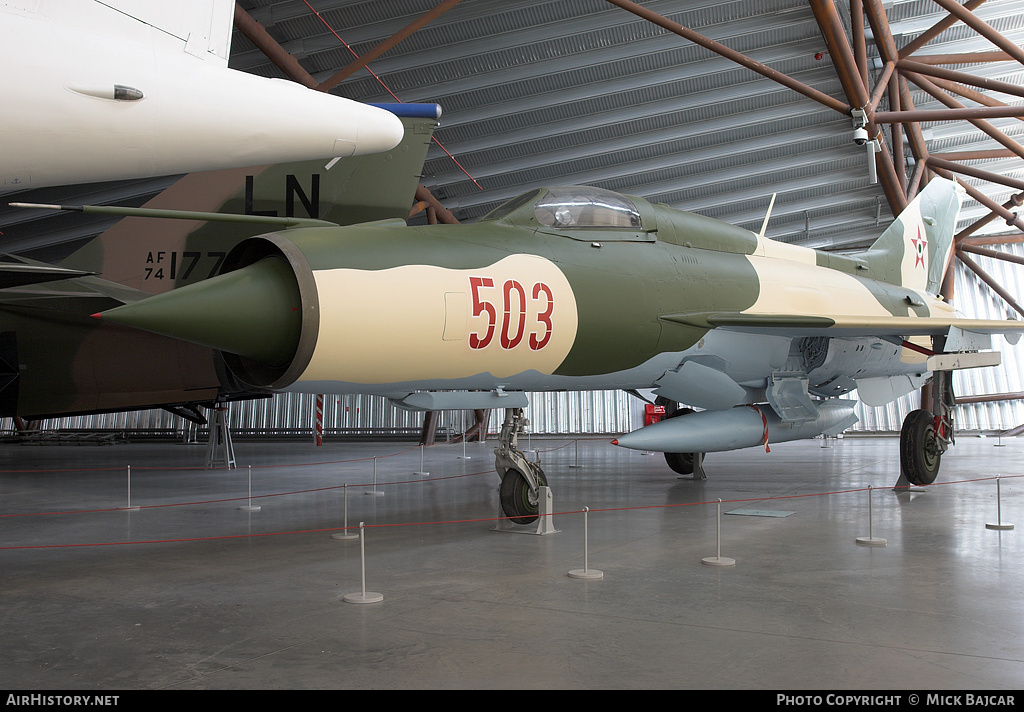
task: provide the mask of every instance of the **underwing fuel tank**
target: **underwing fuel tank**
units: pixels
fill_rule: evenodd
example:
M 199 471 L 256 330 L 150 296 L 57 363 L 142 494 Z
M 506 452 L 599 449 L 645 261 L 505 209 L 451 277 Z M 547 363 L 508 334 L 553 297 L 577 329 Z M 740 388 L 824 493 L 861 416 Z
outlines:
M 752 406 L 740 406 L 726 410 L 695 412 L 667 419 L 624 435 L 611 442 L 622 447 L 638 450 L 677 453 L 727 451 L 760 445 L 815 437 L 824 433 L 835 434 L 851 426 L 858 420 L 854 413 L 855 401 L 833 400 L 816 404 L 819 413 L 816 419 L 800 423 L 785 423 L 768 405 Z

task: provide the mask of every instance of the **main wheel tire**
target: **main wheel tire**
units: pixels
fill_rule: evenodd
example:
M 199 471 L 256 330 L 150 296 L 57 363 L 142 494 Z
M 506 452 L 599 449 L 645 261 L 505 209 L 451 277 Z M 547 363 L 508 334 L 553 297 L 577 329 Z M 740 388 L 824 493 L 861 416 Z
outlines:
M 502 479 L 500 487 L 500 499 L 503 512 L 516 524 L 525 525 L 537 521 L 539 509 L 539 499 L 536 493 L 531 492 L 529 484 L 524 476 L 519 470 L 509 468 Z M 533 473 L 538 482 L 538 486 L 547 486 L 547 480 L 542 470 L 536 466 Z
M 939 470 L 941 453 L 936 445 L 933 414 L 925 410 L 917 409 L 908 414 L 902 427 L 900 439 L 900 457 L 902 473 L 911 484 L 922 486 L 934 483 Z
M 666 462 L 670 468 L 675 472 L 682 475 L 692 475 L 694 471 L 694 467 L 695 453 L 674 453 L 664 452 Z M 695 412 L 692 408 L 678 408 L 666 415 L 666 419 L 672 418 Z
M 666 462 L 671 469 L 675 472 L 682 475 L 692 475 L 694 470 L 694 453 L 669 453 L 664 453 Z

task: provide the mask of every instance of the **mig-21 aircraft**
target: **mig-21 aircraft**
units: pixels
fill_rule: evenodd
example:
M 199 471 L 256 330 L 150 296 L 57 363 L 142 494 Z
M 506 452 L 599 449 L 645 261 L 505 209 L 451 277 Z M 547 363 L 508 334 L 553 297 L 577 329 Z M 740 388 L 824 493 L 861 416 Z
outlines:
M 595 187 L 541 187 L 507 202 L 474 224 L 411 226 L 396 218 L 343 227 L 300 221 L 237 242 L 209 279 L 90 312 L 109 334 L 152 333 L 181 348 L 207 348 L 218 380 L 195 384 L 219 393 L 271 391 L 379 394 L 401 407 L 426 410 L 504 408 L 507 414 L 495 453 L 503 510 L 519 524 L 535 520 L 545 474 L 516 448 L 527 392 L 596 389 L 653 390 L 663 400 L 684 405 L 665 420 L 616 439 L 622 447 L 662 451 L 675 471 L 701 473 L 701 454 L 840 432 L 855 422 L 854 401 L 836 397 L 854 391 L 871 406 L 886 403 L 936 378 L 934 404 L 909 414 L 900 440 L 903 471 L 915 484 L 934 480 L 942 453 L 953 440 L 951 369 L 998 364 L 990 334 L 1020 336 L 1020 322 L 962 319 L 937 294 L 949 260 L 962 191 L 956 183 L 934 178 L 866 252 L 844 256 L 772 241 L 745 229 Z

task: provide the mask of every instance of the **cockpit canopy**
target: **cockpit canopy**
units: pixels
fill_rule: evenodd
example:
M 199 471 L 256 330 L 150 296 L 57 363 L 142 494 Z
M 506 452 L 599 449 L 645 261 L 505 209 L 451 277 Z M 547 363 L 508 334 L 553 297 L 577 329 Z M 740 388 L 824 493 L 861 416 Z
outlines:
M 535 217 L 540 224 L 553 228 L 574 228 L 589 229 L 612 228 L 640 229 L 641 225 L 640 214 L 633 202 L 624 196 L 604 189 L 584 186 L 569 186 L 548 189 L 544 196 L 535 203 Z
M 712 218 L 650 203 L 644 199 L 590 186 L 560 186 L 547 188 L 538 188 L 518 196 L 499 206 L 483 217 L 480 221 L 499 221 L 508 225 L 532 229 L 538 234 L 553 235 L 598 246 L 603 243 L 654 243 L 659 241 L 687 247 L 743 254 L 754 254 L 759 238 L 749 230 L 726 224 Z
M 642 226 L 641 214 L 636 205 L 630 198 L 608 190 L 586 186 L 563 186 L 531 191 L 509 201 L 490 212 L 482 220 L 499 220 L 508 218 L 515 223 L 522 224 L 535 221 L 544 228 L 589 230 L 600 229 L 640 230 Z

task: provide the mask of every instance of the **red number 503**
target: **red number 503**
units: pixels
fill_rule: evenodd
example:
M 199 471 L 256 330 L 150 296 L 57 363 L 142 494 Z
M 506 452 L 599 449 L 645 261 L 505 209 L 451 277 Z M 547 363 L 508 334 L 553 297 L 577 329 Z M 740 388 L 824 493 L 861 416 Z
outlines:
M 550 340 L 552 328 L 553 294 L 549 286 L 542 282 L 534 283 L 528 300 L 526 290 L 517 280 L 505 280 L 501 288 L 502 301 L 501 315 L 502 319 L 499 342 L 503 349 L 510 350 L 519 345 L 526 334 L 525 328 L 528 311 L 535 313 L 537 321 L 544 327 L 542 334 L 531 330 L 528 342 L 532 350 L 539 350 L 545 347 Z M 493 279 L 488 277 L 469 277 L 472 296 L 472 314 L 475 318 L 486 314 L 487 324 L 485 331 L 469 333 L 469 344 L 472 349 L 483 349 L 490 344 L 496 331 L 499 312 L 497 306 L 481 294 L 481 290 L 495 288 Z

